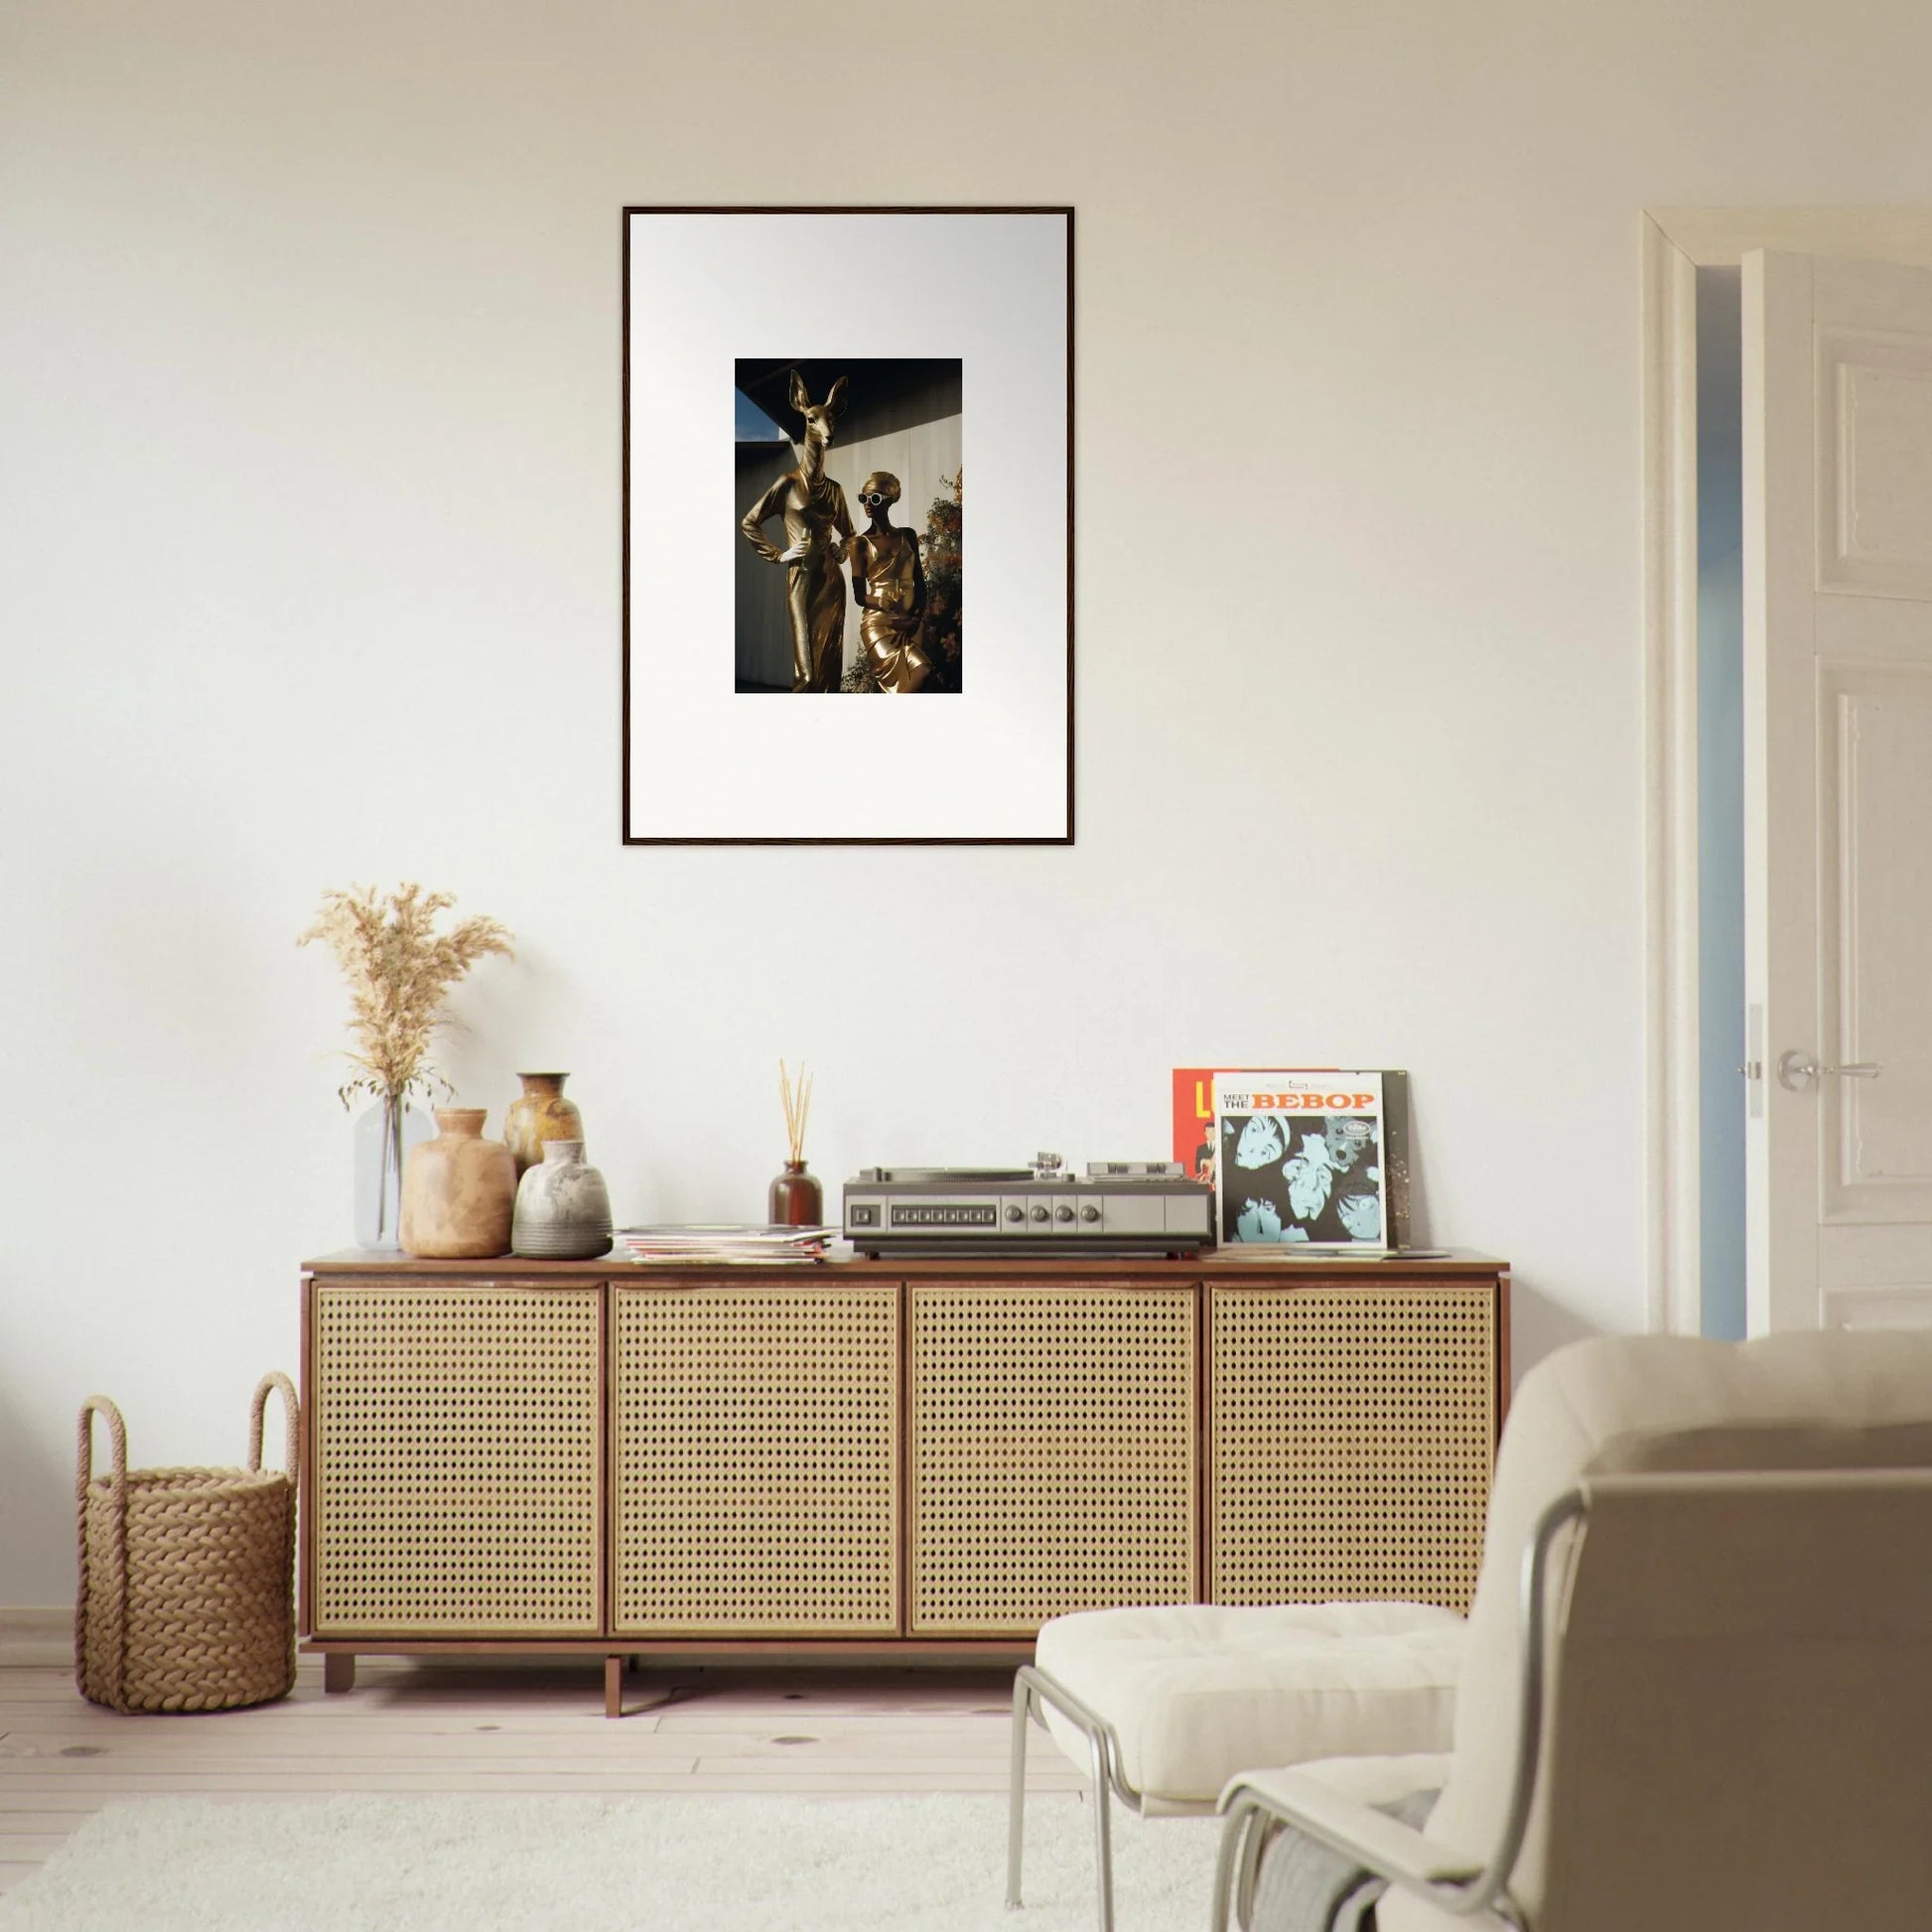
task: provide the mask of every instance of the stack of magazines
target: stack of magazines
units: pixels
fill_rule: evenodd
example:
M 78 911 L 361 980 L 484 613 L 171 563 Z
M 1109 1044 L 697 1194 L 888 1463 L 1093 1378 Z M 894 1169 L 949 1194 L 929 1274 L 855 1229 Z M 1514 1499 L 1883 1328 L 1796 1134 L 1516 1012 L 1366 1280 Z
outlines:
M 755 1224 L 669 1224 L 621 1229 L 615 1242 L 619 1250 L 639 1263 L 725 1263 L 765 1265 L 815 1262 L 823 1257 L 828 1243 L 839 1235 L 839 1228 L 819 1226 L 770 1226 Z

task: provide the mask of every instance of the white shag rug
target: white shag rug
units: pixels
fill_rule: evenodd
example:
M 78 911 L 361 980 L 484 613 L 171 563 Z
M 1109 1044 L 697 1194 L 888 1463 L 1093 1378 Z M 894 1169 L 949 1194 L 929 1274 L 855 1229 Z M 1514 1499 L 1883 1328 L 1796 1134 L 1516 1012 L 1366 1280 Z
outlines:
M 836 1797 L 672 1795 L 615 1798 L 379 1797 L 236 1803 L 175 1798 L 112 1806 L 85 1823 L 38 1873 L 0 1896 L 0 1932 L 1091 1932 L 1096 1913 L 1092 1814 L 1082 1801 L 1046 1794 L 1029 1803 L 1023 1913 L 1004 1911 L 1005 1799 L 981 1796 Z M 1218 1827 L 1212 1819 L 1144 1820 L 1114 1809 L 1117 1932 L 1194 1932 L 1206 1926 Z

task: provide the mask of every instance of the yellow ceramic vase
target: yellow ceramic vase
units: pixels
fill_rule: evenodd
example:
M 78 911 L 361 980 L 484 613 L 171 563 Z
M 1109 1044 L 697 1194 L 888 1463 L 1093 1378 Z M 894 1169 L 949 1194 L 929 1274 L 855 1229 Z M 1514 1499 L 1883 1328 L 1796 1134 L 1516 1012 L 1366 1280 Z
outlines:
M 523 1091 L 505 1113 L 504 1139 L 513 1157 L 518 1176 L 544 1160 L 544 1144 L 552 1140 L 583 1141 L 583 1122 L 576 1103 L 562 1095 L 567 1073 L 519 1073 Z
M 404 1169 L 399 1239 L 404 1252 L 420 1258 L 488 1258 L 509 1253 L 517 1175 L 514 1161 L 505 1145 L 482 1138 L 485 1109 L 446 1109 L 435 1112 L 439 1137 L 410 1149 Z

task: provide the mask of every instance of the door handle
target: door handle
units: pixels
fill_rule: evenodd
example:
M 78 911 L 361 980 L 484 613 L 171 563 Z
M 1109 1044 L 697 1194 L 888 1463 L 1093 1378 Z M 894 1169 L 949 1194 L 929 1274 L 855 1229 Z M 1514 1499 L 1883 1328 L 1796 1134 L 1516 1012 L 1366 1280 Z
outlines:
M 1798 1049 L 1789 1049 L 1780 1056 L 1777 1067 L 1779 1080 L 1788 1090 L 1801 1091 L 1823 1076 L 1867 1079 L 1879 1077 L 1881 1066 L 1873 1062 L 1850 1062 L 1843 1065 L 1827 1065 Z

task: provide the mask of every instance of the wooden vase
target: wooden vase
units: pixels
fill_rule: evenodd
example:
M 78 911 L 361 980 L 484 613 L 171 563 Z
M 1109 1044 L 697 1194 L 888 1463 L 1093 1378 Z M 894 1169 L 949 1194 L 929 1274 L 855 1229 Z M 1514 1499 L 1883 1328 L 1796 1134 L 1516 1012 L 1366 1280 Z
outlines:
M 567 1072 L 530 1072 L 517 1074 L 523 1091 L 505 1112 L 504 1141 L 512 1155 L 518 1176 L 544 1160 L 544 1144 L 551 1141 L 584 1141 L 582 1116 L 577 1104 L 562 1094 Z
M 409 1151 L 404 1171 L 400 1234 L 402 1250 L 418 1258 L 488 1258 L 509 1253 L 517 1172 L 507 1146 L 481 1137 L 486 1114 L 484 1109 L 437 1109 L 438 1137 Z

